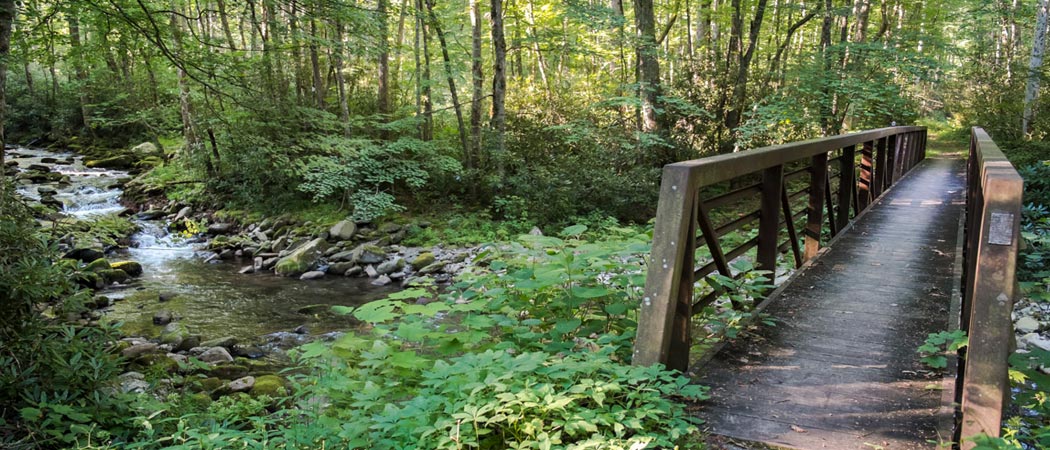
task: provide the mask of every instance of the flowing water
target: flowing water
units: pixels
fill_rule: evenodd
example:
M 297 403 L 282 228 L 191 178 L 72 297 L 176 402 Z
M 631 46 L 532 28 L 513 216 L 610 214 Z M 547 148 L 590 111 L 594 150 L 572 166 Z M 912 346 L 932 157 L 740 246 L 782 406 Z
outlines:
M 180 321 L 204 339 L 232 336 L 241 341 L 275 346 L 301 342 L 308 335 L 289 331 L 302 326 L 312 335 L 354 327 L 348 318 L 331 314 L 328 305 L 358 305 L 384 296 L 397 288 L 371 286 L 366 278 L 327 277 L 321 280 L 303 281 L 276 276 L 271 273 L 246 275 L 237 273 L 250 260 L 208 261 L 210 254 L 200 238 L 187 238 L 168 233 L 164 221 L 136 221 L 142 230 L 132 236 L 130 247 L 106 255 L 111 261 L 134 260 L 143 266 L 144 274 L 126 285 L 112 286 L 98 292 L 116 301 L 106 312 L 106 319 L 123 323 L 124 331 L 131 335 L 156 336 L 162 328 L 152 324 L 153 315 L 160 311 L 169 311 L 180 317 Z M 8 160 L 16 160 L 23 171 L 33 164 L 42 165 L 69 177 L 69 183 L 45 183 L 20 185 L 17 190 L 30 199 L 39 200 L 42 193 L 55 188 L 54 198 L 62 202 L 65 215 L 84 220 L 123 211 L 118 180 L 128 176 L 126 172 L 84 167 L 82 158 L 73 154 L 21 148 L 8 150 Z M 161 294 L 172 299 L 161 303 Z

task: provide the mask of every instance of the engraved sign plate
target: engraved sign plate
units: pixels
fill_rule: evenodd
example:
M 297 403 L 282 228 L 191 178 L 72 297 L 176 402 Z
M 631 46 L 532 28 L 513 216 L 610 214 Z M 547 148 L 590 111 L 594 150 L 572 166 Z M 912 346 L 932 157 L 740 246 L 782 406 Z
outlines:
M 1003 212 L 992 212 L 991 216 L 988 243 L 996 245 L 1011 245 L 1013 241 L 1014 233 L 1013 227 L 1014 223 L 1014 214 Z

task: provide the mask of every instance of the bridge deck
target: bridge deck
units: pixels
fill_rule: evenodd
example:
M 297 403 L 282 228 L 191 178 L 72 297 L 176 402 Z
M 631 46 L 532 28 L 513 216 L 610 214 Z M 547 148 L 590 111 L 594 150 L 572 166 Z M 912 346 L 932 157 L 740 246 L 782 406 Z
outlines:
M 819 449 L 890 449 L 935 448 L 938 441 L 950 441 L 951 412 L 942 398 L 953 387 L 939 374 L 930 373 L 915 352 L 929 333 L 948 329 L 952 297 L 960 218 L 965 207 L 964 160 L 931 158 L 915 168 L 808 267 L 803 269 L 764 311 L 777 320 L 776 327 L 764 327 L 758 334 L 729 344 L 699 369 L 701 383 L 711 386 L 712 399 L 703 403 L 699 414 L 714 435 L 792 448 Z

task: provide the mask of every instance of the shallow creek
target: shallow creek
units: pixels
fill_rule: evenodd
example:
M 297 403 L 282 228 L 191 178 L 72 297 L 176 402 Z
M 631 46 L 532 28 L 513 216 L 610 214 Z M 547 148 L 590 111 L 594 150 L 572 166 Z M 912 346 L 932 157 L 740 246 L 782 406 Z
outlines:
M 143 266 L 144 274 L 125 285 L 115 285 L 97 292 L 116 301 L 106 312 L 106 320 L 122 322 L 126 334 L 155 337 L 163 327 L 152 325 L 153 315 L 160 311 L 170 311 L 204 340 L 228 336 L 235 337 L 242 342 L 273 346 L 285 346 L 306 339 L 303 328 L 312 336 L 353 327 L 347 318 L 332 315 L 326 305 L 358 305 L 384 296 L 398 288 L 371 286 L 367 278 L 330 277 L 320 280 L 304 281 L 276 276 L 271 273 L 246 275 L 237 273 L 240 267 L 250 264 L 250 260 L 208 261 L 210 255 L 200 238 L 186 238 L 168 233 L 165 221 L 137 220 L 141 230 L 131 237 L 131 246 L 106 254 L 111 261 L 134 260 Z M 19 185 L 18 190 L 29 199 L 40 200 L 42 191 L 55 190 L 54 199 L 62 202 L 65 215 L 82 221 L 123 211 L 117 180 L 128 176 L 124 171 L 86 168 L 80 155 L 16 147 L 8 150 L 7 160 L 17 161 L 21 171 L 36 163 L 69 177 L 69 183 L 45 182 Z M 161 303 L 160 294 L 172 299 Z M 301 325 L 300 333 L 290 333 Z

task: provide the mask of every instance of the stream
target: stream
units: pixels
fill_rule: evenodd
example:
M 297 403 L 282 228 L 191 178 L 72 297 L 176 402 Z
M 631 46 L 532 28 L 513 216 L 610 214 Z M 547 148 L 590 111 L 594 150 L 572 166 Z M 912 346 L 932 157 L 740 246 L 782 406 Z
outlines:
M 372 286 L 367 278 L 326 277 L 320 280 L 304 281 L 264 273 L 247 275 L 238 273 L 239 268 L 252 263 L 247 259 L 227 261 L 208 260 L 212 253 L 204 250 L 206 242 L 200 237 L 183 238 L 177 234 L 169 234 L 164 220 L 135 220 L 141 229 L 131 237 L 131 245 L 124 249 L 116 249 L 106 255 L 110 261 L 132 260 L 141 263 L 144 274 L 123 285 L 113 285 L 97 292 L 115 301 L 105 311 L 105 320 L 122 323 L 123 333 L 135 336 L 156 337 L 163 327 L 153 324 L 153 315 L 161 311 L 169 311 L 204 340 L 232 336 L 241 342 L 257 344 L 263 348 L 285 348 L 325 333 L 350 329 L 355 326 L 348 318 L 331 314 L 329 305 L 358 305 L 384 296 L 398 289 L 394 286 L 380 287 Z M 82 157 L 75 154 L 24 148 L 11 148 L 7 150 L 7 161 L 16 161 L 20 171 L 27 171 L 32 164 L 42 166 L 68 177 L 68 182 L 20 180 L 17 190 L 30 200 L 39 201 L 43 193 L 62 203 L 62 210 L 69 220 L 88 220 L 124 211 L 118 180 L 129 176 L 125 171 L 86 168 Z

